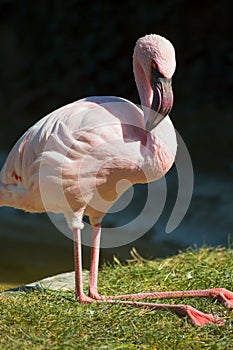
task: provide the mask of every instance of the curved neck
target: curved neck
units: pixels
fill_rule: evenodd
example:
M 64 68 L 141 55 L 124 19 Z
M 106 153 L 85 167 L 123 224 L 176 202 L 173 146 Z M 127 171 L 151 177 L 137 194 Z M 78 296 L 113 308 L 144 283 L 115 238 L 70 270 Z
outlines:
M 153 99 L 153 91 L 149 80 L 139 61 L 136 57 L 133 57 L 133 70 L 136 84 L 139 95 L 142 108 L 144 113 L 145 123 L 146 123 L 149 116 L 149 114 L 151 107 Z

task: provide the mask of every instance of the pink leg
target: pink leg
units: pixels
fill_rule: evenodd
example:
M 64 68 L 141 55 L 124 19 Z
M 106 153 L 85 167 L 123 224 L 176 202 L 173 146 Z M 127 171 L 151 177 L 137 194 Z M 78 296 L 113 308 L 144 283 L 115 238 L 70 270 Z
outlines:
M 98 283 L 98 276 L 99 256 L 100 246 L 101 228 L 101 224 L 98 224 L 92 227 L 92 248 L 91 253 L 90 272 L 89 291 L 89 295 L 90 297 L 98 300 L 101 299 L 101 298 L 98 292 L 97 281 Z
M 193 325 L 202 326 L 209 324 L 223 325 L 224 323 L 218 318 L 210 314 L 206 314 L 196 309 L 189 305 L 177 304 L 179 305 L 167 304 L 161 304 L 153 303 L 141 302 L 110 300 L 99 300 L 96 302 L 106 302 L 112 304 L 117 304 L 128 305 L 141 308 L 149 308 L 153 310 L 167 310 L 175 313 L 182 316 L 187 316 Z
M 194 325 L 199 325 L 201 326 L 209 323 L 221 325 L 222 321 L 210 314 L 206 314 L 188 305 L 178 305 L 162 304 L 121 300 L 118 299 L 126 299 L 130 298 L 136 300 L 147 298 L 164 298 L 187 297 L 211 297 L 216 298 L 228 307 L 233 308 L 233 293 L 221 288 L 207 290 L 164 292 L 130 294 L 115 296 L 105 296 L 101 297 L 98 292 L 97 284 L 98 276 L 99 253 L 101 230 L 101 225 L 99 224 L 93 227 L 92 242 L 92 247 L 90 271 L 90 280 L 89 297 L 85 295 L 83 291 L 82 268 L 81 243 L 81 233 L 80 229 L 74 229 L 74 243 L 75 265 L 76 296 L 77 300 L 82 303 L 99 302 L 99 303 L 104 302 L 112 304 L 119 304 L 160 310 L 164 309 L 169 310 L 183 316 L 187 316 Z
M 82 303 L 93 302 L 93 299 L 90 298 L 85 295 L 83 289 L 82 267 L 82 258 L 81 237 L 81 231 L 78 227 L 73 229 L 74 243 L 74 253 L 75 273 L 75 281 L 76 297 L 77 301 Z
M 228 308 L 233 309 L 233 292 L 227 290 L 223 288 L 211 288 L 213 289 L 199 290 L 180 291 L 158 292 L 140 293 L 134 294 L 130 294 L 115 296 L 114 299 L 127 299 L 132 298 L 130 299 L 138 300 L 148 298 L 146 299 L 173 298 L 196 297 L 210 297 L 216 299 L 221 302 L 224 306 Z M 114 297 L 108 297 L 112 299 Z
M 194 308 L 188 305 L 178 305 L 160 304 L 140 302 L 126 301 L 122 301 L 122 299 L 132 299 L 136 300 L 145 299 L 173 298 L 196 297 L 210 297 L 216 299 L 221 302 L 224 306 L 228 308 L 233 309 L 233 293 L 223 288 L 212 288 L 214 289 L 200 290 L 179 291 L 161 292 L 142 293 L 134 294 L 130 294 L 114 296 L 108 296 L 104 297 L 108 300 L 113 300 L 117 301 L 121 299 L 120 303 L 126 303 L 130 305 L 141 307 L 145 307 L 155 309 L 166 309 L 176 313 L 180 315 L 187 316 L 194 325 L 204 325 L 210 323 L 220 325 L 224 323 L 219 319 L 210 314 L 205 314 Z

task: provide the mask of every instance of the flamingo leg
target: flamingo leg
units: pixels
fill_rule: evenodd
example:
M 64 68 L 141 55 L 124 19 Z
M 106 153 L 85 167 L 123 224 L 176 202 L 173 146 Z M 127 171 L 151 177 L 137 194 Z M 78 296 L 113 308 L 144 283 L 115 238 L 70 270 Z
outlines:
M 153 310 L 168 310 L 183 316 L 187 316 L 194 325 L 202 326 L 209 323 L 213 324 L 222 325 L 223 323 L 220 319 L 210 314 L 203 313 L 189 305 L 177 304 L 179 305 L 169 304 L 163 304 L 126 300 L 125 299 L 131 299 L 138 300 L 142 299 L 188 297 L 211 297 L 216 298 L 228 307 L 232 307 L 233 293 L 221 288 L 205 290 L 178 291 L 166 292 L 157 292 L 147 293 L 129 294 L 114 296 L 100 296 L 98 292 L 98 286 L 97 288 L 98 278 L 99 252 L 100 248 L 101 225 L 100 224 L 93 226 L 92 237 L 92 246 L 90 270 L 89 291 L 89 297 L 85 295 L 83 290 L 82 267 L 81 240 L 81 229 L 74 229 L 74 244 L 75 266 L 76 298 L 77 301 L 83 303 L 89 303 L 93 302 L 125 305 L 142 308 L 149 308 Z
M 74 255 L 75 275 L 75 286 L 76 300 L 81 303 L 93 302 L 94 300 L 85 295 L 83 288 L 82 266 L 82 257 L 81 236 L 81 230 L 78 228 L 74 228 L 73 230 L 74 244 Z
M 170 311 L 179 315 L 188 317 L 192 324 L 196 326 L 203 326 L 207 324 L 211 324 L 222 325 L 224 324 L 219 318 L 210 314 L 207 314 L 200 311 L 189 305 L 177 304 L 176 305 L 170 304 L 162 304 L 142 302 L 127 301 L 117 300 L 99 300 L 96 302 L 106 302 L 112 304 L 116 304 L 127 305 L 136 307 L 141 308 L 145 308 L 155 310 L 163 310 Z
M 233 309 L 233 292 L 223 288 L 211 288 L 213 289 L 199 290 L 178 291 L 160 292 L 155 292 L 143 293 L 131 294 L 119 295 L 114 297 L 115 299 L 132 299 L 136 300 L 145 299 L 150 299 L 154 298 L 158 299 L 163 298 L 173 298 L 196 297 L 207 297 L 216 299 L 223 304 L 226 308 Z M 109 297 L 109 298 L 113 298 L 113 297 Z
M 91 255 L 90 270 L 89 291 L 89 295 L 90 297 L 98 300 L 101 299 L 101 298 L 98 292 L 98 286 L 97 288 L 98 280 L 98 274 L 99 260 L 100 246 L 101 228 L 101 224 L 98 224 L 92 227 L 92 246 Z
M 211 298 L 216 299 L 229 309 L 233 309 L 233 292 L 223 288 L 211 288 L 213 289 L 199 290 L 178 291 L 160 292 L 141 293 L 135 294 L 129 294 L 113 296 L 106 296 L 105 298 L 110 300 L 114 299 L 116 302 L 120 299 L 120 303 L 124 303 L 130 305 L 138 307 L 142 307 L 154 309 L 164 309 L 169 310 L 183 316 L 187 316 L 193 324 L 201 326 L 210 323 L 220 325 L 224 324 L 220 319 L 210 314 L 206 314 L 188 305 L 181 305 L 159 304 L 142 302 L 124 301 L 126 299 L 140 300 L 141 299 L 150 299 L 173 298 L 196 297 L 207 297 Z

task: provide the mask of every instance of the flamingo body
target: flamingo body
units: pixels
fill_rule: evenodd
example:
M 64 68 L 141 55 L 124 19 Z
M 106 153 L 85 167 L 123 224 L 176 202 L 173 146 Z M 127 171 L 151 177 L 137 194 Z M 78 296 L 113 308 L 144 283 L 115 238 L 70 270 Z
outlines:
M 167 172 L 174 162 L 176 151 L 176 138 L 173 126 L 168 115 L 151 133 L 145 134 L 144 129 L 144 117 L 141 109 L 127 100 L 115 97 L 90 97 L 67 105 L 53 112 L 40 120 L 23 135 L 12 149 L 0 174 L 1 188 L 1 200 L 3 204 L 31 212 L 38 212 L 49 211 L 57 213 L 64 213 L 70 226 L 76 217 L 81 224 L 83 215 L 89 215 L 91 223 L 95 224 L 102 221 L 101 220 L 110 207 L 131 184 L 142 183 L 159 179 Z M 122 179 L 128 180 L 127 185 L 116 192 L 116 185 Z M 99 209 L 93 204 L 98 193 L 98 199 L 103 199 L 102 204 L 98 204 Z M 45 204 L 41 197 L 41 187 L 48 196 Z M 69 204 L 65 201 L 60 188 L 61 184 Z

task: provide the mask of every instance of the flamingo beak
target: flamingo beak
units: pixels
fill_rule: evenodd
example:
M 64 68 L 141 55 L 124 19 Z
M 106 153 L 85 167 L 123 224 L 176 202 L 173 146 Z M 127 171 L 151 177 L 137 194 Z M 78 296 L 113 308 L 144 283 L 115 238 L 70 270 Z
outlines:
M 151 106 L 151 110 L 146 125 L 146 130 L 151 130 L 155 128 L 162 120 L 165 116 L 169 114 L 172 108 L 173 104 L 173 100 L 172 81 L 171 79 L 166 78 L 159 73 L 157 69 L 152 69 L 152 76 L 151 83 L 153 91 L 153 98 Z

